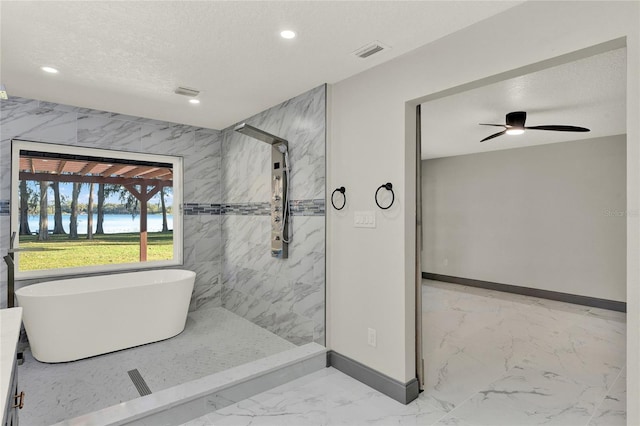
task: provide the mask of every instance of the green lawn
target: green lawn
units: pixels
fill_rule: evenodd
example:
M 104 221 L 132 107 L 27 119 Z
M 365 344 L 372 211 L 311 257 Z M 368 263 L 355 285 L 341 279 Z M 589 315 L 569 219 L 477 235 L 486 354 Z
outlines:
M 25 252 L 19 253 L 19 271 L 77 267 L 81 266 L 139 262 L 139 233 L 124 233 L 116 234 L 94 235 L 93 240 L 87 240 L 85 235 L 80 235 L 78 240 L 70 240 L 68 235 L 49 235 L 49 241 L 37 241 L 37 236 L 19 236 L 20 248 L 43 247 L 46 251 Z M 148 249 L 147 260 L 169 260 L 173 258 L 173 232 L 158 233 L 148 233 Z

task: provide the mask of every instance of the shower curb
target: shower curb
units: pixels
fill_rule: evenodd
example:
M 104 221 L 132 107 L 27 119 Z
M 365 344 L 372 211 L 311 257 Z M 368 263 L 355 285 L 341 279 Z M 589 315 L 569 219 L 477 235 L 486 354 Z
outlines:
M 60 422 L 51 426 L 70 426 L 74 425 L 111 426 L 129 425 L 136 426 L 179 425 L 250 397 L 316 371 L 326 368 L 327 348 L 313 342 L 296 348 L 176 386 L 100 410 Z

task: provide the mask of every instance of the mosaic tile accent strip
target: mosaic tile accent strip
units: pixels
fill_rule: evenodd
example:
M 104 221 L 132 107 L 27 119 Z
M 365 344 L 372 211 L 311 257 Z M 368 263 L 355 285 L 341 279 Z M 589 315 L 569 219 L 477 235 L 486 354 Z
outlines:
M 8 216 L 10 213 L 10 204 L 9 200 L 0 200 L 0 215 L 3 216 Z
M 250 202 L 248 203 L 232 203 L 220 204 L 198 203 L 185 203 L 183 206 L 184 215 L 236 215 L 259 216 L 269 216 L 271 213 L 271 206 L 269 202 Z M 325 199 L 314 199 L 312 200 L 292 200 L 290 204 L 291 215 L 296 216 L 321 216 L 325 215 Z
M 290 206 L 292 216 L 321 216 L 325 215 L 325 199 L 310 199 L 308 200 L 295 200 L 291 201 Z
M 270 203 L 265 202 L 259 203 L 237 203 L 221 204 L 199 203 L 185 203 L 183 206 L 183 212 L 185 216 L 198 215 L 247 215 L 266 216 L 270 215 Z M 325 214 L 325 201 L 321 199 L 313 200 L 292 200 L 290 206 L 292 216 L 321 216 Z M 0 200 L 0 215 L 8 216 L 10 212 L 9 200 Z
M 199 203 L 184 203 L 183 206 L 183 211 L 184 215 L 221 215 L 221 204 Z
M 271 214 L 271 204 L 268 202 L 251 202 L 249 203 L 230 203 L 222 205 L 222 210 L 221 214 L 226 215 L 244 215 L 267 216 Z

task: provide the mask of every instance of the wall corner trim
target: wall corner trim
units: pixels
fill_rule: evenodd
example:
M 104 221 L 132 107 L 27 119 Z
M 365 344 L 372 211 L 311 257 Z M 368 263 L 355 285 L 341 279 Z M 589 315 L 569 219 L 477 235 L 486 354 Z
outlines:
M 327 366 L 333 367 L 342 372 L 384 394 L 401 403 L 407 404 L 417 398 L 419 393 L 419 387 L 416 377 L 405 383 L 403 383 L 381 373 L 361 363 L 331 350 L 327 352 Z

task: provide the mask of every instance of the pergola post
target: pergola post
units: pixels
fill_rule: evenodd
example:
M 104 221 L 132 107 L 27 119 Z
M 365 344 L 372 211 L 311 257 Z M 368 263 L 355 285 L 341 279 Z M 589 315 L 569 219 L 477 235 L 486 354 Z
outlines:
M 147 249 L 148 251 L 147 242 L 147 204 L 148 198 L 147 200 L 142 201 L 140 211 L 141 211 L 140 222 L 140 261 L 143 262 L 147 261 Z M 146 185 L 141 185 L 141 191 L 146 194 L 147 187 Z
M 155 194 L 159 192 L 163 185 L 148 186 L 147 184 L 140 184 L 140 191 L 137 190 L 134 185 L 125 185 L 125 187 L 136 199 L 140 201 L 140 261 L 143 262 L 147 260 L 147 203 Z

